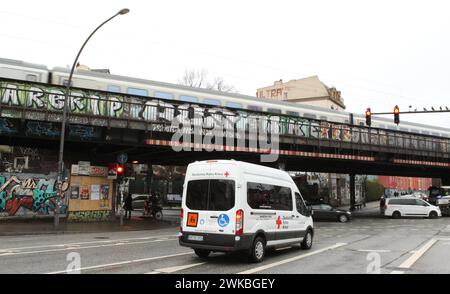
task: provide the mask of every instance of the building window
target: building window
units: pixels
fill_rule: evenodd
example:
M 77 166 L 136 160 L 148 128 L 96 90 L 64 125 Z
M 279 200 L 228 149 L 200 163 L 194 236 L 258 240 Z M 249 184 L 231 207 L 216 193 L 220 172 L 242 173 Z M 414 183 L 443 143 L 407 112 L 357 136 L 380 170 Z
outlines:
M 281 110 L 272 108 L 268 108 L 267 111 L 271 113 L 274 113 L 281 114 Z
M 243 108 L 242 104 L 234 102 L 226 102 L 226 106 L 232 108 Z
M 37 76 L 33 74 L 27 74 L 26 76 L 26 80 L 32 82 L 36 82 L 37 80 Z
M 179 98 L 179 100 L 186 102 L 195 103 L 199 100 L 198 99 L 197 97 L 182 95 L 180 95 Z
M 132 95 L 143 96 L 148 96 L 148 91 L 144 89 L 135 88 L 129 87 L 127 93 Z
M 286 111 L 286 114 L 290 116 L 299 116 L 299 113 L 298 112 L 290 111 Z
M 173 94 L 169 93 L 156 91 L 155 93 L 155 97 L 158 98 L 169 99 L 173 99 Z
M 204 98 L 203 101 L 204 105 L 205 104 L 216 106 L 220 106 L 221 104 L 219 100 L 208 98 Z
M 256 111 L 262 111 L 262 107 L 252 105 L 248 105 L 247 107 L 249 110 Z
M 118 86 L 112 85 L 108 85 L 107 88 L 108 91 L 111 92 L 120 93 L 121 91 L 120 87 Z

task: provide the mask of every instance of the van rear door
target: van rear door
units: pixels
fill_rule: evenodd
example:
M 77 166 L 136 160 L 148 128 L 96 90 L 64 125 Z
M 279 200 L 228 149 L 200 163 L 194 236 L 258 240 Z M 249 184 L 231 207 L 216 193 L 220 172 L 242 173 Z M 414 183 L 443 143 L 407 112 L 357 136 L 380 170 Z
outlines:
M 230 176 L 230 172 L 225 170 L 224 165 L 220 165 L 211 169 L 211 163 L 204 166 L 202 173 L 192 173 L 186 187 L 186 198 L 185 203 L 187 216 L 184 231 L 191 232 L 225 234 L 235 234 L 235 216 L 236 188 L 235 179 Z

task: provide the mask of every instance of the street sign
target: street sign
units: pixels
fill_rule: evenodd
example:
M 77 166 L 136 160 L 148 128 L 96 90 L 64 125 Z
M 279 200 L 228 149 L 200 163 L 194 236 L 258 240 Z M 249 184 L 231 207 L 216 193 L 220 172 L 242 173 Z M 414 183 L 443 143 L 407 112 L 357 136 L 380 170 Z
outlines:
M 126 153 L 122 153 L 118 155 L 117 160 L 120 164 L 124 164 L 126 163 L 128 159 L 128 155 Z

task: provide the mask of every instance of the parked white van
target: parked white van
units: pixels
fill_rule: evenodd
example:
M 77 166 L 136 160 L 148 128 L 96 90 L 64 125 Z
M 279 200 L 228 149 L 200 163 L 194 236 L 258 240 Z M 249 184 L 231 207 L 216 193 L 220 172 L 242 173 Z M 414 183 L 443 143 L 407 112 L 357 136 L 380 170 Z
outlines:
M 395 218 L 399 218 L 403 216 L 408 217 L 425 217 L 434 218 L 441 217 L 441 212 L 440 208 L 429 203 L 421 199 L 416 198 L 410 195 L 405 195 L 405 196 L 393 198 L 387 198 L 384 209 L 385 213 L 385 216 L 387 216 Z
M 307 208 L 297 187 L 288 173 L 280 170 L 249 163 L 231 160 L 209 160 L 192 163 L 188 166 L 185 179 L 182 199 L 180 245 L 192 248 L 199 257 L 205 258 L 212 252 L 247 251 L 251 261 L 258 262 L 262 261 L 268 247 L 286 246 L 296 244 L 305 249 L 311 249 L 314 233 L 311 211 Z

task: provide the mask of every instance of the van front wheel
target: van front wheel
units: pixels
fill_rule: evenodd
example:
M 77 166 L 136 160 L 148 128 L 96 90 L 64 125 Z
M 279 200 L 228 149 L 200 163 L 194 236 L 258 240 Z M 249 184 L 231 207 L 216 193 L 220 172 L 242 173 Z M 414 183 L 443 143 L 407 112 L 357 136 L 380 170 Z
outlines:
M 207 258 L 209 255 L 211 251 L 210 250 L 200 249 L 194 249 L 196 255 L 201 258 Z
M 264 239 L 262 237 L 258 237 L 254 240 L 249 256 L 251 261 L 256 263 L 261 262 L 264 258 L 266 250 L 266 247 Z

